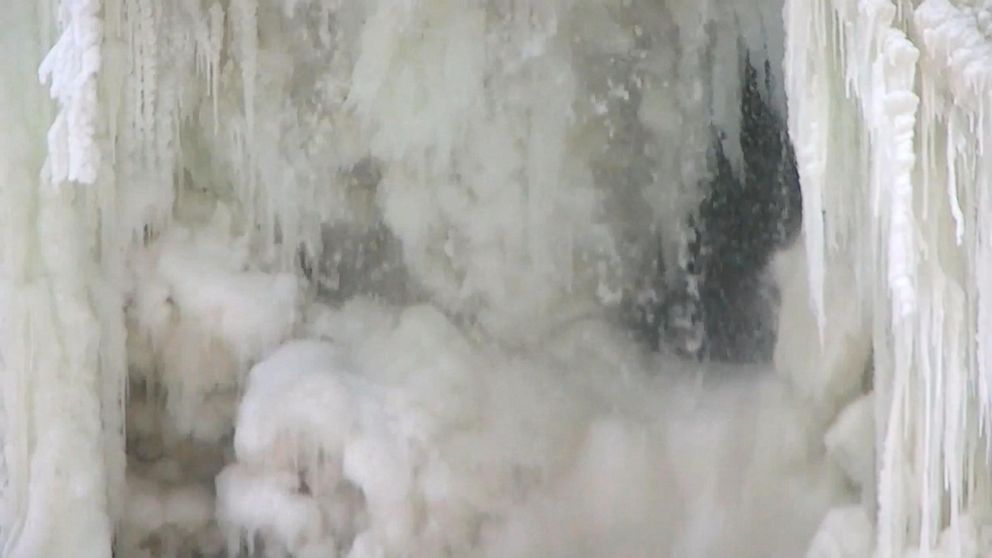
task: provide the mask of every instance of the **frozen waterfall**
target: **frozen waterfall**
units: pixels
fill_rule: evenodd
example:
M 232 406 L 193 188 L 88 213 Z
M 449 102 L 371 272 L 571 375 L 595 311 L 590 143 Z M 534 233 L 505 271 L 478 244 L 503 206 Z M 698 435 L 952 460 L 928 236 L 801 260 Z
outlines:
M 992 162 L 983 155 L 992 115 L 992 2 L 983 0 L 12 0 L 0 12 L 0 537 L 3 556 L 586 557 L 610 556 L 808 558 L 976 557 L 992 555 Z

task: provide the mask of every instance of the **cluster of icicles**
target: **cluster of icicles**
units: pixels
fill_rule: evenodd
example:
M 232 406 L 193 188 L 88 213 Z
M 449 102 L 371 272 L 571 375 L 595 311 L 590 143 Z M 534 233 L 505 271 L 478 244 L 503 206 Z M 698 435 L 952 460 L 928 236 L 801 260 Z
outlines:
M 859 2 L 817 0 L 786 2 L 787 52 L 785 62 L 791 136 L 796 141 L 804 199 L 805 236 L 812 304 L 816 310 L 821 341 L 839 327 L 852 337 L 871 336 L 876 468 L 864 499 L 877 520 L 876 556 L 901 556 L 912 552 L 957 556 L 985 555 L 990 541 L 990 452 L 992 312 L 992 251 L 989 159 L 983 152 L 992 131 L 989 123 L 992 43 L 986 33 L 992 6 L 980 0 L 871 1 Z

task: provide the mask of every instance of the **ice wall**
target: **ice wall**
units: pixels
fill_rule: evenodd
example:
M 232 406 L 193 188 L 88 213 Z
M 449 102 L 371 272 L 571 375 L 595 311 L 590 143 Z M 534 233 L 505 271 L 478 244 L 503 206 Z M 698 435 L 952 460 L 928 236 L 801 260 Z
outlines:
M 791 133 L 797 147 L 803 191 L 810 302 L 821 339 L 841 356 L 866 335 L 872 339 L 877 499 L 866 487 L 867 509 L 877 515 L 877 556 L 901 556 L 912 551 L 957 556 L 983 555 L 988 552 L 989 450 L 988 331 L 988 164 L 983 154 L 988 137 L 989 9 L 987 3 L 943 0 L 846 2 L 793 0 L 786 3 L 787 54 L 785 63 Z M 860 324 L 833 310 L 839 306 L 867 316 Z M 837 327 L 853 332 L 849 342 L 834 343 Z M 821 361 L 821 368 L 835 365 L 837 358 Z
M 780 2 L 705 1 L 203 0 L 63 0 L 19 3 L 5 18 L 4 57 L 0 95 L 2 222 L 4 512 L 1 539 L 11 555 L 109 555 L 112 537 L 124 555 L 214 554 L 262 541 L 263 550 L 366 555 L 412 547 L 429 555 L 466 549 L 498 555 L 641 553 L 662 545 L 675 555 L 739 552 L 793 557 L 805 544 L 824 506 L 836 500 L 837 486 L 782 386 L 764 376 L 754 389 L 717 390 L 704 415 L 679 406 L 693 381 L 658 382 L 653 373 L 674 366 L 646 358 L 616 327 L 616 312 L 660 251 L 672 275 L 685 263 L 687 219 L 714 173 L 716 141 L 733 173 L 742 173 L 741 100 L 745 58 L 754 63 L 765 98 L 784 116 Z M 305 337 L 319 337 L 342 362 L 281 361 Z M 400 306 L 354 301 L 342 284 L 382 285 L 369 294 Z M 334 305 L 332 331 L 316 326 L 319 299 Z M 764 527 L 793 526 L 768 552 Z M 766 522 L 746 522 L 749 501 L 760 501 Z M 810 498 L 792 506 L 782 487 L 800 487 Z M 897 266 L 892 282 L 904 294 L 906 270 Z M 680 502 L 692 508 L 684 517 L 671 512 Z M 307 396 L 332 403 L 311 410 Z M 565 525 L 561 534 L 534 525 Z M 653 466 L 672 460 L 670 474 Z
M 111 174 L 102 171 L 97 142 L 97 85 L 102 29 L 97 2 L 66 2 L 50 13 L 46 3 L 18 3 L 5 11 L 3 45 L 7 53 L 0 69 L 4 83 L 0 114 L 5 130 L 1 157 L 3 224 L 0 292 L 3 300 L 2 368 L 4 456 L 3 535 L 5 556 L 65 555 L 108 556 L 115 519 L 120 509 L 124 467 L 123 422 L 124 355 L 123 305 L 114 274 L 120 271 L 115 241 L 100 218 L 108 204 L 115 203 Z M 51 107 L 39 79 L 49 86 L 55 105 Z M 48 40 L 58 38 L 45 57 Z
M 519 324 L 547 327 L 573 312 L 575 299 L 614 306 L 657 249 L 645 229 L 658 228 L 665 258 L 674 264 L 683 250 L 684 215 L 699 203 L 700 186 L 713 171 L 714 123 L 718 123 L 730 161 L 739 172 L 741 42 L 748 47 L 765 83 L 763 60 L 781 58 L 780 17 L 774 1 L 746 10 L 733 3 L 492 2 L 459 6 L 443 2 L 262 2 L 153 4 L 138 2 L 107 2 L 106 80 L 116 173 L 132 185 L 124 195 L 129 229 L 156 232 L 175 218 L 170 209 L 199 192 L 230 205 L 254 249 L 275 269 L 292 270 L 302 258 L 312 266 L 348 253 L 343 241 L 328 246 L 322 233 L 328 225 L 358 231 L 386 227 L 416 290 L 490 333 L 520 342 L 531 334 Z M 780 87 L 768 92 L 778 107 L 784 104 Z

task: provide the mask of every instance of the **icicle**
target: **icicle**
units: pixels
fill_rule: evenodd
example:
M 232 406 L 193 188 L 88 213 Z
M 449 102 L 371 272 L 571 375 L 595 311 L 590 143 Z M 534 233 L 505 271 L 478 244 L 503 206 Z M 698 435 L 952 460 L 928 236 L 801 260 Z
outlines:
M 800 163 L 821 156 L 829 161 L 848 147 L 832 141 L 833 129 L 825 132 L 807 123 L 812 118 L 820 125 L 850 119 L 867 140 L 867 171 L 862 178 L 836 185 L 846 192 L 838 204 L 826 197 L 823 181 L 814 172 L 801 175 L 804 198 L 829 199 L 822 208 L 838 244 L 827 243 L 826 256 L 858 266 L 860 245 L 869 245 L 873 265 L 861 280 L 869 283 L 865 301 L 874 311 L 875 382 L 878 422 L 877 447 L 880 457 L 876 556 L 902 556 L 913 547 L 924 553 L 939 548 L 965 548 L 966 519 L 985 512 L 990 470 L 986 460 L 992 362 L 984 342 L 992 333 L 992 304 L 982 294 L 992 279 L 989 218 L 992 204 L 981 185 L 992 179 L 992 167 L 981 154 L 989 132 L 984 116 L 992 73 L 988 63 L 992 42 L 976 30 L 976 17 L 946 0 L 925 0 L 915 9 L 906 1 L 824 2 L 795 0 L 786 3 L 790 48 L 786 65 L 791 131 L 800 148 Z M 807 29 L 834 26 L 842 48 L 836 66 L 830 62 L 834 45 Z M 816 250 L 823 239 L 822 222 L 806 212 L 804 227 Z M 818 290 L 823 269 L 816 253 L 810 263 L 811 290 Z M 842 80 L 847 84 L 842 92 L 809 85 L 815 79 Z M 848 213 L 861 204 L 872 208 L 867 222 L 851 219 Z M 826 146 L 827 154 L 815 148 L 802 152 L 802 145 Z M 825 105 L 810 90 L 827 92 Z M 835 270 L 827 268 L 827 282 Z M 968 307 L 977 300 L 977 312 Z M 839 165 L 827 164 L 832 173 Z
M 258 7 L 257 0 L 239 0 L 233 4 L 237 19 L 238 42 L 243 88 L 243 99 L 247 129 L 249 139 L 253 136 L 255 128 L 255 109 L 256 83 L 258 68 Z
M 156 161 L 157 154 L 150 149 L 154 147 L 155 121 L 155 110 L 157 105 L 158 85 L 158 59 L 159 53 L 157 21 L 155 17 L 157 3 L 152 0 L 130 0 L 131 4 L 133 30 L 135 43 L 132 55 L 135 74 L 134 84 L 135 88 L 135 120 L 139 135 L 146 147 L 145 160 Z
M 221 66 L 221 55 L 224 38 L 224 11 L 219 3 L 215 3 L 209 10 L 209 47 L 208 80 L 212 102 L 214 121 L 214 128 L 215 134 L 219 127 L 219 109 L 218 111 L 220 74 Z
M 784 10 L 787 30 L 785 74 L 790 107 L 789 118 L 790 134 L 796 144 L 796 155 L 803 192 L 803 208 L 804 238 L 808 268 L 810 302 L 816 320 L 821 346 L 825 336 L 826 318 L 824 293 L 825 283 L 825 231 L 823 199 L 826 178 L 825 174 L 829 117 L 826 99 L 822 98 L 829 86 L 824 81 L 827 76 L 826 72 L 813 72 L 813 67 L 826 61 L 814 61 L 811 57 L 817 55 L 832 55 L 814 50 L 827 39 L 822 29 L 823 9 L 818 0 L 807 2 L 787 2 Z
M 102 24 L 99 18 L 100 0 L 77 0 L 61 3 L 60 18 L 64 31 L 39 68 L 39 76 L 42 82 L 50 82 L 52 98 L 57 99 L 62 109 L 53 126 L 49 138 L 53 182 L 60 183 L 67 180 L 90 184 L 94 182 L 100 163 L 99 152 L 94 138 L 97 114 L 97 75 L 101 64 L 100 48 L 102 37 Z

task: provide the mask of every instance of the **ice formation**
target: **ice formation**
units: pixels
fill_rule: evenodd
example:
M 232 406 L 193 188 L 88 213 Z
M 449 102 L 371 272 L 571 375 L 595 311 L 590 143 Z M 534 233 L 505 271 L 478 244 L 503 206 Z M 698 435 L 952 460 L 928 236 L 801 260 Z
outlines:
M 992 178 L 985 157 L 992 6 L 974 0 L 492 0 L 63 0 L 11 2 L 0 19 L 0 363 L 1 535 L 4 556 L 397 556 L 812 556 L 988 555 L 992 551 L 988 432 L 992 424 L 992 295 L 992 199 L 982 186 Z M 787 121 L 802 185 L 803 237 L 772 264 L 781 303 L 774 368 L 686 362 L 645 350 L 623 326 L 626 308 L 677 283 L 699 297 L 689 266 L 693 218 L 714 179 L 749 175 L 748 148 L 786 149 L 788 142 L 757 142 L 743 106 L 758 97 L 771 120 Z
M 803 191 L 810 298 L 822 337 L 849 318 L 831 313 L 835 303 L 856 307 L 866 318 L 851 334 L 871 337 L 877 462 L 877 556 L 901 556 L 911 552 L 968 556 L 988 554 L 988 371 L 987 267 L 988 255 L 987 169 L 982 156 L 987 135 L 989 4 L 981 2 L 930 0 L 919 2 L 881 0 L 865 2 L 786 2 L 787 55 L 785 63 L 791 133 L 797 147 Z
M 218 518 L 228 537 L 228 548 L 248 548 L 258 537 L 294 555 L 327 555 L 328 549 L 347 551 L 347 556 L 412 555 L 566 556 L 583 555 L 694 555 L 785 556 L 801 552 L 840 481 L 815 461 L 804 421 L 781 384 L 766 376 L 741 379 L 747 389 L 716 383 L 709 398 L 698 400 L 690 371 L 673 369 L 671 377 L 643 376 L 642 351 L 598 320 L 577 321 L 547 341 L 547 351 L 536 355 L 511 355 L 467 340 L 445 316 L 429 305 L 395 309 L 357 298 L 339 309 L 315 308 L 303 339 L 285 345 L 253 368 L 239 412 L 234 445 L 237 460 L 218 476 Z M 761 545 L 762 529 L 774 530 L 788 513 L 796 531 Z M 706 463 L 722 447 L 740 460 Z M 798 486 L 808 496 L 798 503 L 782 496 Z M 741 511 L 758 506 L 762 521 L 746 520 Z M 601 372 L 628 369 L 627 382 Z M 596 349 L 582 348 L 595 339 Z

